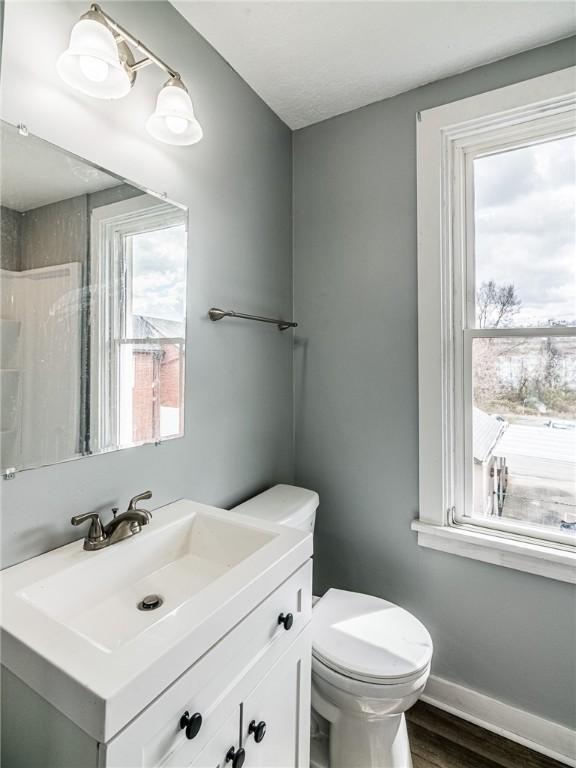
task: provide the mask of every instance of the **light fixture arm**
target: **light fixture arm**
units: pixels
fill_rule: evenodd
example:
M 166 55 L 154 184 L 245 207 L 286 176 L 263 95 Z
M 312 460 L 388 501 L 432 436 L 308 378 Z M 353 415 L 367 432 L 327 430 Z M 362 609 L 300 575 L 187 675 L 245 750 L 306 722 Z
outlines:
M 165 72 L 172 78 L 180 81 L 181 77 L 179 73 L 173 69 L 157 56 L 139 40 L 132 35 L 101 8 L 99 4 L 93 3 L 90 8 L 95 13 L 99 14 L 106 22 L 111 29 L 123 40 L 131 45 L 144 55 L 145 58 L 137 62 L 130 67 L 134 72 L 147 66 L 152 63 L 157 66 Z

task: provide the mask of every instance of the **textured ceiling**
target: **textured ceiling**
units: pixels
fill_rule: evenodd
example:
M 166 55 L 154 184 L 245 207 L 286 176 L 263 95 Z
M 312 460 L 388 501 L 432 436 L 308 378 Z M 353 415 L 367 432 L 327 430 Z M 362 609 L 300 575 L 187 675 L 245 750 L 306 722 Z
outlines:
M 294 0 L 266 0 L 257 2 L 206 0 L 172 0 L 174 6 L 291 128 L 296 129 L 433 81 L 576 33 L 576 3 L 562 0 L 455 0 L 439 2 L 359 0 L 346 2 Z

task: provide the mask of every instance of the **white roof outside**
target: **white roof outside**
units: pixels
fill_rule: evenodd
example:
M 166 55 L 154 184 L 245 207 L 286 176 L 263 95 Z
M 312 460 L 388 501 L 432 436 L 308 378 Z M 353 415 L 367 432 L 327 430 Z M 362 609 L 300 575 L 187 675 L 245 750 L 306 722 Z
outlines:
M 492 453 L 497 442 L 506 427 L 506 422 L 501 421 L 490 415 L 480 409 L 475 407 L 473 410 L 473 448 L 474 460 L 479 463 L 484 463 Z
M 520 424 L 511 424 L 499 442 L 497 452 L 499 456 L 513 457 L 524 457 L 529 460 L 534 472 L 541 465 L 547 468 L 545 472 L 538 471 L 538 476 L 571 479 L 573 484 L 576 477 L 576 429 L 559 429 L 542 425 Z

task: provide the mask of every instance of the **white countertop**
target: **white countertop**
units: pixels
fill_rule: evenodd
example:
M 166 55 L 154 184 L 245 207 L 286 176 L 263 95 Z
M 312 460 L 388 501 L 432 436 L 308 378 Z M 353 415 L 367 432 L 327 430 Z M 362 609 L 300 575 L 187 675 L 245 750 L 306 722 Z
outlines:
M 97 552 L 85 552 L 81 540 L 0 572 L 2 651 L 2 664 L 98 741 L 106 742 L 125 725 L 312 555 L 312 534 L 182 499 L 155 511 L 153 520 L 135 536 Z M 138 612 L 135 605 L 145 592 L 165 593 L 164 606 L 152 612 Z M 202 556 L 203 550 L 214 553 L 215 562 Z M 196 550 L 190 553 L 187 548 L 193 534 Z M 159 561 L 160 555 L 171 562 Z

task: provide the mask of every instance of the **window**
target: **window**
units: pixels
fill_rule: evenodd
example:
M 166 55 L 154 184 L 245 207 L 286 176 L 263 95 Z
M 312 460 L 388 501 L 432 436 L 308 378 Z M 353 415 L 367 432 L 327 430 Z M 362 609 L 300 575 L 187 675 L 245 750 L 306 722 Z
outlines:
M 576 581 L 576 241 L 576 146 L 575 71 L 571 69 L 425 112 L 419 116 L 418 135 L 420 466 L 420 519 L 415 524 L 420 544 L 571 581 Z
M 97 243 L 91 265 L 91 288 L 94 300 L 91 322 L 92 393 L 90 421 L 91 427 L 90 446 L 101 450 L 160 441 L 183 435 L 183 429 L 187 230 L 185 212 L 145 194 L 95 209 L 92 213 L 92 231 Z

